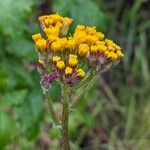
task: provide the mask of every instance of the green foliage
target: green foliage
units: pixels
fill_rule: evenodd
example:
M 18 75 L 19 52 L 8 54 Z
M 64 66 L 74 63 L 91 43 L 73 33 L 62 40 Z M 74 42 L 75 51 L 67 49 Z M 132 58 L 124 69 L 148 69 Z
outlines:
M 11 142 L 15 136 L 16 132 L 15 134 L 15 123 L 11 116 L 3 110 L 0 110 L 0 142 L 1 140 L 0 145 L 0 146 L 3 150 L 4 146 L 5 146 Z

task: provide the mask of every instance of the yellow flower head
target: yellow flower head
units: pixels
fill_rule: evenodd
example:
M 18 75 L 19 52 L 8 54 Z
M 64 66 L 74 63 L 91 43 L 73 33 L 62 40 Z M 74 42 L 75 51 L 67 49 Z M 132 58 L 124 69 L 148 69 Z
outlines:
M 59 36 L 60 28 L 58 27 L 48 27 L 50 28 L 45 28 L 44 31 L 47 36 L 54 35 L 55 36 Z
M 98 52 L 98 46 L 96 45 L 92 45 L 90 50 L 93 54 L 94 53 Z
M 41 39 L 42 39 L 42 37 L 40 33 L 38 33 L 33 35 L 32 34 L 32 38 L 34 41 L 35 42 Z
M 125 55 L 119 50 L 116 52 L 117 56 L 118 59 L 123 57 Z
M 57 56 L 53 56 L 53 59 L 52 57 L 53 62 L 57 62 L 61 60 L 61 57 Z
M 65 46 L 71 50 L 74 50 L 76 46 L 76 40 L 74 39 L 69 39 L 67 42 L 67 46 Z
M 98 45 L 98 50 L 100 54 L 105 52 L 106 50 L 107 52 L 107 47 L 105 45 L 101 44 Z
M 77 72 L 77 76 L 81 78 L 83 78 L 85 76 L 85 72 L 81 69 L 78 69 Z
M 86 30 L 85 30 L 87 34 L 88 34 L 92 35 L 96 33 L 96 28 L 94 27 L 86 27 Z
M 85 56 L 89 50 L 89 46 L 86 44 L 80 44 L 78 50 L 78 54 L 81 56 Z
M 92 45 L 96 44 L 97 41 L 98 43 L 98 38 L 94 35 L 90 35 L 86 36 L 86 42 L 88 45 Z
M 67 38 L 58 38 L 56 42 L 60 44 L 61 48 L 60 49 L 62 52 L 66 49 L 67 45 Z
M 78 56 L 77 55 L 71 54 L 70 53 L 69 58 L 76 58 L 77 60 Z
M 103 40 L 104 36 L 104 34 L 100 32 L 96 32 L 95 35 L 98 39 L 99 40 Z
M 75 32 L 80 31 L 85 31 L 85 26 L 83 25 L 77 25 L 76 30 L 75 28 Z
M 110 58 L 113 62 L 114 61 L 117 59 L 117 55 L 113 52 L 111 52 L 113 51 L 109 52 Z
M 73 70 L 72 68 L 68 67 L 66 67 L 65 72 L 66 75 L 68 75 L 72 74 Z
M 75 67 L 77 65 L 78 61 L 76 58 L 70 57 L 69 58 L 69 65 L 73 67 Z
M 61 47 L 60 43 L 56 42 L 53 42 L 51 45 L 51 50 L 54 52 L 59 52 L 61 48 Z
M 47 41 L 43 39 L 39 39 L 41 40 L 36 41 L 35 46 L 36 44 L 37 49 L 41 51 L 46 49 L 47 43 Z
M 65 65 L 64 61 L 60 60 L 62 61 L 58 61 L 56 64 L 56 67 L 61 70 L 65 67 Z

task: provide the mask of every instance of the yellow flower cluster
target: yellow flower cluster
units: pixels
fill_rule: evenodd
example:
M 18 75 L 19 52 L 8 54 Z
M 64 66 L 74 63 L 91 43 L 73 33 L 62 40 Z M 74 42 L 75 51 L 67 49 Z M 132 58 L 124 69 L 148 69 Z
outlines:
M 46 15 L 39 17 L 39 20 L 43 29 L 45 33 L 49 39 L 52 39 L 59 36 L 64 35 L 62 34 L 67 35 L 63 33 L 65 32 L 61 30 L 67 29 L 68 29 L 68 28 L 72 23 L 73 19 L 65 17 L 63 17 L 58 14 L 54 14 L 52 15 Z
M 47 40 L 43 38 L 40 33 L 33 35 L 32 38 L 39 53 L 45 54 L 49 56 L 49 61 L 53 63 L 52 66 L 55 65 L 55 66 L 59 71 L 63 71 L 66 76 L 71 75 L 75 73 L 76 71 L 76 75 L 80 77 L 84 77 L 85 73 L 80 67 L 78 70 L 78 64 L 83 63 L 82 58 L 86 58 L 91 64 L 95 63 L 98 61 L 102 62 L 107 65 L 108 63 L 117 61 L 118 60 L 124 56 L 122 52 L 120 47 L 111 40 L 104 38 L 104 34 L 96 31 L 96 27 L 92 27 L 81 25 L 77 25 L 74 32 L 72 36 L 71 35 L 67 36 L 69 26 L 72 24 L 73 19 L 65 17 L 63 17 L 58 14 L 53 14 L 51 15 L 47 15 L 39 17 L 39 20 L 41 24 L 43 30 L 46 35 Z M 104 60 L 106 61 L 100 61 L 100 59 Z M 99 62 L 95 65 L 95 66 L 99 64 Z
M 69 57 L 69 61 L 68 59 L 65 65 L 65 61 L 62 60 L 61 57 L 57 56 L 53 56 L 52 60 L 55 64 L 55 65 L 59 70 L 60 71 L 64 71 L 65 75 L 71 75 L 76 68 L 76 67 L 78 63 L 78 56 L 73 54 L 70 54 Z M 81 69 L 77 69 L 76 72 L 76 76 L 80 78 L 84 77 L 85 75 L 85 71 L 84 73 L 83 69 L 79 68 Z

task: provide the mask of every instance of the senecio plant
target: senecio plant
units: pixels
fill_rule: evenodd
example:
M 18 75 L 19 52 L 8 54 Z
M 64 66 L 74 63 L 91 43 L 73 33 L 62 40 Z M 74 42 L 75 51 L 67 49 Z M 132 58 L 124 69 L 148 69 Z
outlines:
M 62 140 L 61 141 L 63 150 L 70 150 L 69 141 L 68 128 L 69 116 L 70 112 L 75 109 L 79 102 L 83 100 L 86 93 L 88 93 L 94 84 L 96 80 L 97 75 L 109 69 L 113 65 L 117 64 L 123 56 L 123 54 L 120 47 L 111 40 L 105 38 L 103 33 L 96 31 L 96 27 L 92 27 L 81 25 L 77 25 L 73 34 L 68 34 L 68 30 L 73 21 L 71 18 L 63 17 L 58 14 L 53 14 L 49 15 L 46 15 L 39 17 L 40 25 L 45 34 L 44 38 L 40 33 L 34 34 L 32 37 L 35 43 L 36 51 L 38 55 L 39 59 L 37 65 L 37 69 L 40 75 L 41 79 L 40 83 L 44 94 L 47 100 L 49 108 L 54 124 L 60 126 Z M 50 86 L 53 81 L 57 81 L 60 85 L 61 89 L 61 98 L 60 102 L 62 106 L 62 113 L 61 117 L 58 117 L 53 107 L 53 104 L 49 93 L 51 92 L 51 86 Z M 77 95 L 75 90 L 79 90 L 81 93 Z

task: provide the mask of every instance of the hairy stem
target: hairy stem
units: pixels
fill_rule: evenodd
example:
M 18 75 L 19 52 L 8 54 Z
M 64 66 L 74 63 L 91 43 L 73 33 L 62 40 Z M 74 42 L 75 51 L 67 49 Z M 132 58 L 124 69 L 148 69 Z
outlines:
M 46 105 L 49 112 L 52 117 L 52 119 L 55 125 L 59 125 L 59 121 L 57 119 L 53 106 L 50 94 L 48 92 L 45 96 L 46 98 L 46 104 L 48 105 Z
M 62 138 L 62 149 L 65 150 L 70 150 L 69 139 L 68 129 L 69 117 L 69 88 L 66 86 L 62 86 L 62 90 L 63 102 L 62 119 L 61 122 L 62 132 L 61 130 Z

